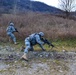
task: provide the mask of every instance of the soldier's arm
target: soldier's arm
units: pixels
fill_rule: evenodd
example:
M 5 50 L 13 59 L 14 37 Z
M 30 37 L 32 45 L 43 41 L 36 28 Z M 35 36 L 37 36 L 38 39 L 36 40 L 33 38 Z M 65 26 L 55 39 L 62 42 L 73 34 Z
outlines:
M 44 42 L 42 42 L 39 36 L 40 35 L 36 35 L 36 41 L 40 46 L 42 49 L 43 50 L 45 50 L 43 46 Z
M 13 32 L 17 31 L 15 29 L 15 27 L 11 26 Z

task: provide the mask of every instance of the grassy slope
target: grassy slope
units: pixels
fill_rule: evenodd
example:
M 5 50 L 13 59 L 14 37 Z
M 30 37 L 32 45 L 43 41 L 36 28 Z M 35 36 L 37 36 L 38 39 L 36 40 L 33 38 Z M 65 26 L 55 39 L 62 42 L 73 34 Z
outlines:
M 52 48 L 51 46 L 50 47 L 46 44 L 46 45 L 44 45 L 44 47 L 47 51 L 59 51 L 61 52 L 65 50 L 65 51 L 76 51 L 76 39 L 72 39 L 72 40 L 55 40 L 55 41 L 52 41 L 52 44 L 56 47 Z M 15 45 L 12 43 L 9 42 L 8 43 L 0 43 L 0 46 L 9 46 L 14 48 L 15 47 L 16 48 L 16 51 L 21 51 L 22 46 L 26 46 L 24 45 L 24 41 L 18 41 L 19 44 L 18 45 Z M 41 50 L 41 48 L 37 45 L 34 46 L 34 50 Z M 52 48 L 52 49 L 51 48 Z

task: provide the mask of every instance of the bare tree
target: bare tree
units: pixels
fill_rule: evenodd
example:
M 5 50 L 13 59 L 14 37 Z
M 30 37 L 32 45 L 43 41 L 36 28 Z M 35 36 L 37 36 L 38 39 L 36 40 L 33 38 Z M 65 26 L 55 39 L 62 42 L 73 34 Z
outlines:
M 75 1 L 76 0 L 59 0 L 60 6 L 62 10 L 64 10 L 65 13 L 68 18 L 70 16 L 70 12 L 76 7 L 75 4 L 76 6 Z

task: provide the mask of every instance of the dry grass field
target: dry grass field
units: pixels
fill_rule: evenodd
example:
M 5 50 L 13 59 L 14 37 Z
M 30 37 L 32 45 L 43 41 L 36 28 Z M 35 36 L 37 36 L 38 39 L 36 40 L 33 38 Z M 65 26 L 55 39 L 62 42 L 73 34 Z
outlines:
M 63 17 L 58 17 L 50 14 L 38 13 L 28 12 L 30 13 L 22 14 L 15 15 L 13 14 L 4 14 L 0 15 L 0 41 L 2 41 L 6 42 L 8 39 L 7 35 L 6 34 L 6 28 L 9 24 L 9 22 L 14 22 L 15 26 L 15 28 L 16 26 L 20 34 L 16 33 L 15 33 L 18 40 L 24 40 L 25 38 L 26 37 L 30 34 L 36 32 L 44 31 L 43 32 L 45 33 L 45 37 L 49 38 L 50 39 L 63 39 L 61 40 L 67 39 L 71 39 L 76 38 L 76 21 L 62 18 Z

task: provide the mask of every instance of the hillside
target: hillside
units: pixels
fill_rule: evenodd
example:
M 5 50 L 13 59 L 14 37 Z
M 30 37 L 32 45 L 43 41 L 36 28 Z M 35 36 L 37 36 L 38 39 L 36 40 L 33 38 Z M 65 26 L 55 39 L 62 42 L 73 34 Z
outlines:
M 0 0 L 0 13 L 13 13 L 26 12 L 31 11 L 38 12 L 51 13 L 57 14 L 58 12 L 58 14 L 62 12 L 60 9 L 50 6 L 47 5 L 43 3 L 35 1 L 25 0 Z

